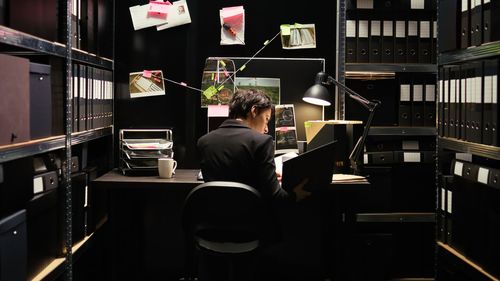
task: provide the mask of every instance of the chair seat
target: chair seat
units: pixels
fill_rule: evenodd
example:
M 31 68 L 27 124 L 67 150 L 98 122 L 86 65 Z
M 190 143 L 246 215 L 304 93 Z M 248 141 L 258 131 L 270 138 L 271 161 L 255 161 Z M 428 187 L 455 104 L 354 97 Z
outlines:
M 255 240 L 246 242 L 234 243 L 236 242 L 224 242 L 210 241 L 196 236 L 196 241 L 199 246 L 205 249 L 215 252 L 219 253 L 238 254 L 247 253 L 253 251 L 257 249 L 259 245 L 259 240 Z

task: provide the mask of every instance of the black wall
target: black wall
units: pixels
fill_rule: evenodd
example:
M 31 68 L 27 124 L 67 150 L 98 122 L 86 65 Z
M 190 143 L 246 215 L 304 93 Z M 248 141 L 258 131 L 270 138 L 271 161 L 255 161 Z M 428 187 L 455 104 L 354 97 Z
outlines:
M 202 133 L 200 101 L 200 93 L 171 83 L 165 82 L 166 95 L 146 98 L 130 99 L 128 91 L 128 73 L 145 69 L 161 69 L 165 78 L 184 82 L 196 88 L 200 87 L 202 73 L 206 57 L 250 57 L 263 46 L 263 42 L 270 39 L 279 32 L 279 25 L 287 23 L 316 23 L 316 49 L 282 50 L 279 36 L 260 53 L 258 57 L 301 58 L 326 58 L 326 72 L 333 75 L 335 67 L 335 39 L 336 1 L 327 1 L 311 0 L 305 5 L 295 5 L 288 1 L 256 2 L 230 1 L 201 1 L 187 0 L 192 23 L 157 32 L 155 27 L 134 31 L 128 7 L 136 5 L 143 5 L 148 1 L 115 1 L 115 78 L 116 86 L 115 115 L 115 130 L 126 128 L 154 128 L 169 127 L 174 129 L 174 145 L 177 150 L 176 157 L 181 168 L 198 168 L 198 161 L 196 151 L 196 141 Z M 245 9 L 245 45 L 220 46 L 219 10 L 224 7 L 238 6 L 243 5 Z M 333 118 L 333 113 L 329 109 L 326 114 L 326 118 Z M 300 101 L 300 96 L 293 100 Z

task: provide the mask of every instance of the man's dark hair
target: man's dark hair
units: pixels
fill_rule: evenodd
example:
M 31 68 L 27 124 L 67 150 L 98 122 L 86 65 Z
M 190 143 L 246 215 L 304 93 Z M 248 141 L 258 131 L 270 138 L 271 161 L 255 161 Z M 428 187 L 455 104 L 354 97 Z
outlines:
M 257 89 L 239 89 L 233 96 L 229 104 L 229 118 L 235 119 L 238 118 L 246 118 L 252 107 L 255 106 L 258 113 L 261 110 L 269 109 L 273 107 L 272 100 L 266 93 L 261 90 Z

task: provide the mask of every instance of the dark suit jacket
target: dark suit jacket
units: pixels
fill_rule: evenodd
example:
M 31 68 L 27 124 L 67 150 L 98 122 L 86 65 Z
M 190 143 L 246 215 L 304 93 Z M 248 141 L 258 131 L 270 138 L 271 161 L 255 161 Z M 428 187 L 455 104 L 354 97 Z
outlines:
M 219 180 L 240 182 L 251 186 L 259 191 L 264 198 L 269 201 L 276 199 L 294 199 L 294 194 L 289 195 L 280 186 L 275 173 L 274 154 L 274 149 L 273 140 L 271 136 L 259 133 L 248 127 L 238 120 L 232 119 L 228 119 L 222 123 L 219 128 L 205 135 L 198 140 L 198 146 L 201 156 L 201 170 L 205 181 L 215 181 Z

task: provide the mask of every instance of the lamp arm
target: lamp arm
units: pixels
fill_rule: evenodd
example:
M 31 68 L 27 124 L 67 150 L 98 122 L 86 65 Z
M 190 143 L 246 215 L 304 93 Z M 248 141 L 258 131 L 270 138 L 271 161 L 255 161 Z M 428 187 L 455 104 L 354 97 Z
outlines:
M 346 92 L 348 93 L 349 97 L 357 101 L 366 108 L 371 111 L 379 104 L 378 100 L 377 102 L 371 101 L 365 98 L 346 86 L 335 79 L 331 76 L 328 75 L 327 79 L 324 83 L 328 85 L 329 85 L 333 84 L 342 89 Z
M 349 158 L 352 170 L 353 170 L 354 174 L 360 174 L 359 167 L 361 163 L 360 162 L 360 157 L 363 153 L 364 149 L 364 145 L 374 116 L 375 110 L 379 103 L 375 102 L 373 107 L 369 109 L 370 111 L 368 118 L 361 137 L 359 138 L 350 155 Z

